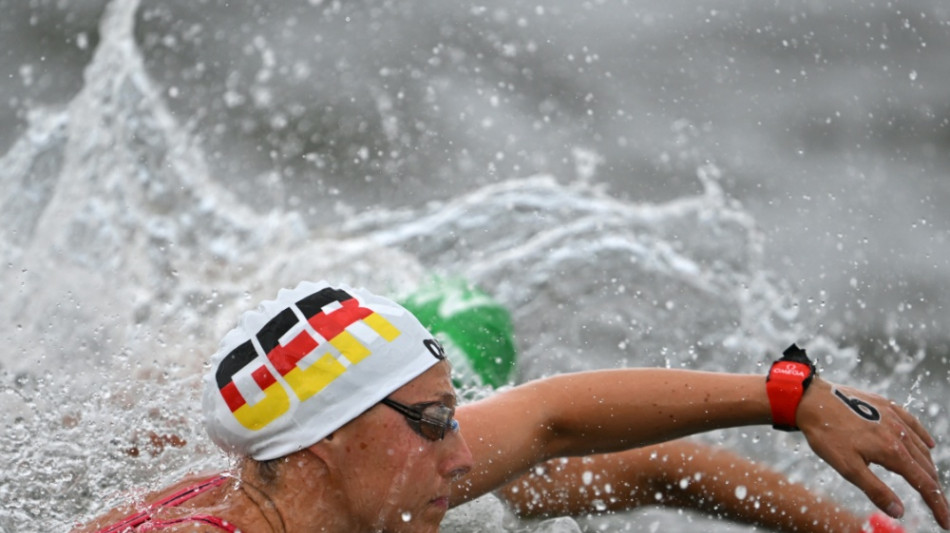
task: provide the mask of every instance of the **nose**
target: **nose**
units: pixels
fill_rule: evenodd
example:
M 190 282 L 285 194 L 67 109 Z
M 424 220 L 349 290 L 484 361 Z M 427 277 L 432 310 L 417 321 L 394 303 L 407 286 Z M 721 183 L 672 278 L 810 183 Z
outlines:
M 441 475 L 450 479 L 455 480 L 464 476 L 472 469 L 474 460 L 470 449 L 461 432 L 457 429 L 446 433 L 443 442 L 445 446 L 445 454 L 440 470 Z

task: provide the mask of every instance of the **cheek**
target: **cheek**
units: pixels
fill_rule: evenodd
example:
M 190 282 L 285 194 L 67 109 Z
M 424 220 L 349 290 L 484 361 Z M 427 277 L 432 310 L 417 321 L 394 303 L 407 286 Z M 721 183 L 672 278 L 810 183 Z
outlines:
M 377 420 L 371 430 L 349 435 L 340 459 L 345 469 L 343 476 L 347 485 L 367 497 L 388 501 L 400 500 L 398 493 L 409 497 L 416 492 L 412 487 L 417 487 L 423 490 L 431 490 L 431 478 L 438 475 L 431 448 L 406 427 L 404 420 Z
M 424 446 L 420 446 L 418 442 L 412 442 L 399 449 L 394 449 L 389 457 L 392 471 L 397 473 L 394 477 L 393 483 L 401 483 L 410 493 L 415 488 L 423 488 L 427 490 L 431 489 L 431 478 L 437 477 L 435 465 L 431 452 Z
M 384 477 L 396 469 L 404 469 L 414 453 L 414 447 L 408 442 L 405 435 L 401 434 L 388 424 L 381 424 L 378 429 L 370 434 L 361 435 L 347 443 L 345 447 L 343 461 L 351 468 L 362 470 L 368 470 L 377 478 Z
M 378 426 L 374 427 L 372 431 L 363 431 L 347 436 L 346 440 L 345 453 L 349 457 L 360 455 L 364 455 L 372 458 L 372 454 L 377 452 L 385 447 L 387 436 L 393 434 L 393 428 L 391 423 L 385 422 L 381 422 Z
M 399 438 L 377 443 L 377 447 L 371 447 L 367 449 L 367 464 L 373 464 L 377 479 L 385 479 L 392 488 L 398 486 L 405 490 L 410 490 L 422 478 L 429 475 L 432 469 L 429 464 L 431 460 L 424 447 L 419 444 L 416 439 L 408 438 Z

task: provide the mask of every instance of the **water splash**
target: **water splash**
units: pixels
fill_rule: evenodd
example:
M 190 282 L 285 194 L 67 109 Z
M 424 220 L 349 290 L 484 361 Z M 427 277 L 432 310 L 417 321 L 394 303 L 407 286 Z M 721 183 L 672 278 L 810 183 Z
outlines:
M 136 2 L 112 2 L 102 22 L 101 38 L 79 94 L 63 109 L 33 109 L 28 130 L 0 160 L 0 181 L 17 185 L 0 191 L 1 288 L 4 295 L 0 336 L 7 344 L 0 387 L 0 420 L 8 430 L 0 438 L 0 450 L 11 466 L 0 475 L 0 526 L 4 531 L 61 530 L 70 522 L 141 494 L 128 487 L 164 484 L 191 467 L 220 468 L 227 462 L 208 442 L 198 424 L 196 374 L 240 310 L 303 278 L 323 277 L 401 292 L 431 273 L 464 276 L 487 289 L 513 311 L 521 352 L 520 379 L 589 368 L 652 365 L 756 372 L 777 346 L 806 337 L 833 377 L 856 368 L 856 353 L 827 338 L 810 335 L 797 321 L 798 308 L 784 284 L 763 268 L 762 237 L 751 216 L 722 192 L 722 171 L 708 161 L 695 165 L 702 192 L 661 203 L 630 203 L 613 198 L 594 182 L 596 164 L 583 167 L 583 179 L 566 186 L 555 176 L 536 176 L 478 188 L 439 203 L 416 208 L 341 212 L 339 225 L 309 228 L 295 213 L 245 205 L 210 175 L 200 144 L 178 122 L 144 68 L 133 35 Z M 778 437 L 767 444 L 733 436 L 719 439 L 734 447 L 762 452 L 799 477 L 815 476 L 821 466 L 784 451 L 787 441 Z M 944 397 L 947 376 L 936 376 L 937 383 L 915 381 L 914 395 L 939 434 L 947 434 L 946 414 L 927 399 Z M 899 362 L 897 375 L 887 374 L 883 389 L 899 393 L 922 365 L 917 357 Z M 575 522 L 562 520 L 536 526 L 532 531 L 578 531 Z M 502 523 L 500 502 L 489 506 Z M 468 532 L 478 517 L 460 523 Z M 937 457 L 947 471 L 947 454 Z

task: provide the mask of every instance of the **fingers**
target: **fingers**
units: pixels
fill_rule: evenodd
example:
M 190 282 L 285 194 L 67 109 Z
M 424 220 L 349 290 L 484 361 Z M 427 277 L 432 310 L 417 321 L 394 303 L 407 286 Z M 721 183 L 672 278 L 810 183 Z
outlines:
M 918 491 L 943 528 L 950 527 L 950 509 L 940 487 L 938 479 L 934 475 L 932 470 L 926 467 L 929 463 L 913 458 L 914 452 L 905 448 L 903 452 L 891 456 L 893 460 L 882 461 L 878 463 L 886 468 L 904 477 L 911 486 Z M 876 500 L 871 500 L 887 513 L 892 514 Z
M 895 415 L 890 430 L 899 437 L 902 444 L 910 454 L 912 461 L 924 469 L 934 482 L 939 483 L 939 474 L 932 458 L 930 451 L 935 444 L 932 438 L 917 418 L 901 407 L 890 401 L 889 408 Z
M 903 422 L 909 426 L 914 432 L 922 440 L 926 447 L 931 449 L 936 446 L 936 441 L 925 428 L 919 420 L 905 409 L 893 402 L 890 402 L 892 408 Z
M 950 529 L 950 506 L 939 485 L 928 478 L 928 481 L 921 486 L 914 485 L 914 488 L 918 490 L 926 504 L 932 511 L 935 518 L 943 529 Z
M 950 507 L 940 485 L 939 475 L 931 457 L 929 450 L 917 433 L 911 434 L 911 429 L 899 423 L 892 430 L 897 433 L 900 440 L 881 450 L 885 453 L 878 456 L 868 456 L 869 460 L 903 477 L 921 496 L 942 528 L 950 530 Z M 866 468 L 859 474 L 861 482 L 868 483 L 867 487 L 859 485 L 879 508 L 895 518 L 900 517 L 895 512 L 903 512 L 902 504 L 899 508 L 893 504 L 899 504 L 899 499 L 888 500 L 894 494 L 888 489 L 889 495 L 884 493 L 881 488 L 884 484 Z
M 932 490 L 922 492 L 925 501 L 932 510 L 939 525 L 945 530 L 950 530 L 950 507 L 944 494 L 939 488 Z
M 935 483 L 939 483 L 939 474 L 931 456 L 929 449 L 924 446 L 919 440 L 904 432 L 901 436 L 904 444 L 910 454 L 913 461 L 924 469 L 929 476 Z
M 849 472 L 843 471 L 842 475 L 849 481 L 861 489 L 871 501 L 875 505 L 880 509 L 893 518 L 902 518 L 904 511 L 903 504 L 899 497 L 866 466 Z

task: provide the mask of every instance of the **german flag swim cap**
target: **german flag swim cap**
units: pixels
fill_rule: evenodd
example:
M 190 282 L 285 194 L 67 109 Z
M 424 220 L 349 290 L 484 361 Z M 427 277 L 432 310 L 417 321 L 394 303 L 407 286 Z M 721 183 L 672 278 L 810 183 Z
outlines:
M 364 290 L 304 281 L 292 290 L 281 290 L 276 299 L 263 302 L 257 310 L 245 312 L 237 326 L 225 336 L 211 362 L 211 369 L 204 377 L 203 408 L 206 428 L 213 441 L 227 451 L 265 460 L 281 457 L 312 445 L 347 423 L 444 358 L 442 347 L 411 313 L 397 303 Z

